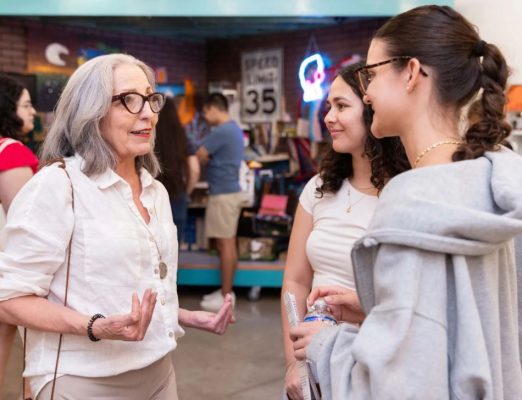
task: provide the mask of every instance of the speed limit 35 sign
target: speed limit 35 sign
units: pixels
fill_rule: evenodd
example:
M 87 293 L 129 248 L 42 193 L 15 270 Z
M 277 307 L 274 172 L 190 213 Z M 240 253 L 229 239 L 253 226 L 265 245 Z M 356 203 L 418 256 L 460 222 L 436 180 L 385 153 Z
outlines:
M 283 64 L 283 49 L 278 49 L 260 50 L 252 52 L 244 52 L 241 56 L 241 75 L 242 79 L 241 86 L 241 118 L 243 123 L 270 122 L 281 119 L 281 106 L 283 91 L 282 86 Z

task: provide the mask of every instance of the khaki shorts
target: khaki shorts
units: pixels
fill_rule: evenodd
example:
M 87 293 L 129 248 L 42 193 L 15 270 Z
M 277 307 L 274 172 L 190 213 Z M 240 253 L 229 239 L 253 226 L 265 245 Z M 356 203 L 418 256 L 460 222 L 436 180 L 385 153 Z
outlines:
M 231 193 L 215 195 L 210 195 L 205 215 L 205 233 L 207 238 L 232 238 L 236 236 L 239 217 L 241 212 L 242 204 L 244 203 L 245 197 L 241 191 L 236 193 Z

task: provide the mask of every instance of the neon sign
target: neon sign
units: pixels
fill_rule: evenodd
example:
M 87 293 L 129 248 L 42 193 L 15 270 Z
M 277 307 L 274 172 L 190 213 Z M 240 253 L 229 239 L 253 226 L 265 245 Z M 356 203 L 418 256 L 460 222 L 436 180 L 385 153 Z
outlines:
M 306 102 L 322 99 L 323 95 L 323 91 L 321 86 L 325 79 L 325 67 L 323 59 L 319 53 L 316 53 L 304 59 L 301 64 L 299 70 L 299 76 L 300 84 L 303 90 L 303 100 Z M 313 66 L 314 62 L 317 66 Z

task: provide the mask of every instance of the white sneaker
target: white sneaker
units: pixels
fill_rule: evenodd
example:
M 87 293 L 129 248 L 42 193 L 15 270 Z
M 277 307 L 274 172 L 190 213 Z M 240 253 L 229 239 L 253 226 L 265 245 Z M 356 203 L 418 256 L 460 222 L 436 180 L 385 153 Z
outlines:
M 200 303 L 201 308 L 207 311 L 216 312 L 218 312 L 221 308 L 224 302 L 224 297 L 221 292 L 220 290 L 218 294 L 219 295 L 207 299 L 203 299 Z M 231 292 L 232 298 L 232 306 L 234 309 L 235 305 L 236 297 L 234 292 Z
M 221 288 L 220 288 L 216 290 L 203 296 L 203 300 L 208 300 L 212 298 L 221 296 Z

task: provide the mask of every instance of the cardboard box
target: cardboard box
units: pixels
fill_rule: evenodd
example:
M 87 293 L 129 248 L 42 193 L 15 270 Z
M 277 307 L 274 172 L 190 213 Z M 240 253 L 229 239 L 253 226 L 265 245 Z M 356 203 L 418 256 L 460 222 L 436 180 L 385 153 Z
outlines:
M 273 238 L 263 238 L 265 237 L 258 238 L 238 237 L 238 256 L 240 260 L 265 261 L 273 261 L 275 258 L 274 246 L 275 242 Z

